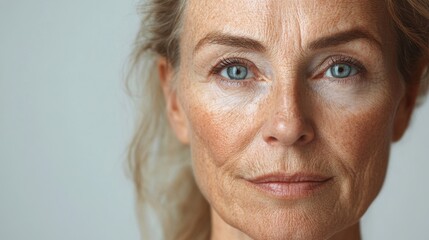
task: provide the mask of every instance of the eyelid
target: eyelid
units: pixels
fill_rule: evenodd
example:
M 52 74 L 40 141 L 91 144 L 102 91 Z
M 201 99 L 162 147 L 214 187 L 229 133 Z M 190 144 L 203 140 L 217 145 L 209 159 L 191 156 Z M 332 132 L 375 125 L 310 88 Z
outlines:
M 333 56 L 329 58 L 329 66 L 332 66 L 336 64 L 346 64 L 351 65 L 355 67 L 360 71 L 364 69 L 364 67 L 359 61 L 354 58 L 345 56 Z
M 215 65 L 211 67 L 209 74 L 220 74 L 221 71 L 225 68 L 236 65 L 241 65 L 248 68 L 249 70 L 253 72 L 256 67 L 255 66 L 255 65 L 248 60 L 241 58 L 232 57 L 230 58 L 223 58 L 218 61 Z
M 356 68 L 356 69 L 359 75 L 359 73 L 363 73 L 367 70 L 366 69 L 362 63 L 358 60 L 354 58 L 349 56 L 339 55 L 333 55 L 335 56 L 330 56 L 327 58 L 312 71 L 311 74 L 312 78 L 319 78 L 323 77 L 326 72 L 327 71 L 332 67 L 337 64 L 346 64 Z M 320 71 L 318 70 L 321 69 Z

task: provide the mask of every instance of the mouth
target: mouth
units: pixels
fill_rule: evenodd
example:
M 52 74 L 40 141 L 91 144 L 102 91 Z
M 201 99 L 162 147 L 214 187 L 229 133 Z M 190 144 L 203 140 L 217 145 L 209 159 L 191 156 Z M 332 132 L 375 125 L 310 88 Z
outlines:
M 255 178 L 247 179 L 246 180 L 250 185 L 258 191 L 265 195 L 284 200 L 291 200 L 309 197 L 315 194 L 328 186 L 332 181 L 333 177 L 315 174 L 305 173 L 299 173 L 291 175 L 284 174 L 280 173 L 274 173 L 276 174 L 271 174 L 259 176 Z

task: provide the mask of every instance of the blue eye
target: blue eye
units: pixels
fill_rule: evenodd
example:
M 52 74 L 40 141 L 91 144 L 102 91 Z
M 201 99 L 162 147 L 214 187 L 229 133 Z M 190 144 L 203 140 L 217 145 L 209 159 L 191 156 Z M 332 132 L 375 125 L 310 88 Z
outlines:
M 233 66 L 229 66 L 223 69 L 220 73 L 221 76 L 232 80 L 244 80 L 248 78 L 253 77 L 253 74 L 250 73 L 247 67 L 239 65 L 231 65 Z
M 342 78 L 346 78 L 357 74 L 358 72 L 358 70 L 354 67 L 348 64 L 339 63 L 334 65 L 327 70 L 325 74 L 325 77 Z

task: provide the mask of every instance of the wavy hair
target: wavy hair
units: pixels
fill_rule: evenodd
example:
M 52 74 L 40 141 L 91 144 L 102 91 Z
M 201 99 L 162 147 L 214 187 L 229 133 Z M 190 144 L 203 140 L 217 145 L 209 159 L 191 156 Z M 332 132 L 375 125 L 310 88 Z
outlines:
M 186 5 L 186 0 L 145 0 L 140 6 L 141 22 L 130 61 L 130 68 L 127 80 L 127 86 L 130 93 L 137 102 L 138 112 L 138 120 L 135 132 L 128 150 L 128 165 L 135 186 L 136 196 L 136 209 L 143 239 L 164 239 L 169 240 L 208 239 L 210 235 L 210 207 L 200 192 L 195 182 L 191 168 L 189 147 L 183 145 L 176 139 L 169 126 L 165 111 L 165 104 L 156 67 L 156 60 L 160 57 L 165 57 L 176 70 L 179 66 L 179 45 L 183 16 Z M 429 63 L 429 0 L 385 0 L 397 36 L 398 48 L 398 64 L 404 79 L 408 79 L 419 62 Z M 419 82 L 407 82 L 407 84 L 420 84 L 420 100 L 426 95 L 429 85 L 429 72 L 426 67 L 426 71 Z

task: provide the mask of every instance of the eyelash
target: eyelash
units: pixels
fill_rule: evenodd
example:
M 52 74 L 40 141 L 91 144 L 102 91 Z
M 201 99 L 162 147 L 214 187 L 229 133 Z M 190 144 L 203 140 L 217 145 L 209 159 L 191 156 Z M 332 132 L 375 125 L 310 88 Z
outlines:
M 358 68 L 358 70 L 362 69 L 363 67 L 363 65 L 357 60 L 351 57 L 345 56 L 341 56 L 342 55 L 338 56 L 333 56 L 329 57 L 329 61 L 328 65 L 330 66 L 341 63 L 344 63 L 352 65 Z
M 226 79 L 220 75 L 221 71 L 226 68 L 231 66 L 238 65 L 244 66 L 254 73 L 255 77 L 257 77 L 258 72 L 253 70 L 256 68 L 253 63 L 248 60 L 241 58 L 223 58 L 212 67 L 209 74 L 214 76 L 224 85 L 228 87 L 238 87 L 247 86 L 254 83 L 253 79 L 243 80 L 232 80 Z M 330 78 L 330 81 L 346 84 L 351 81 L 358 80 L 357 76 L 366 72 L 366 69 L 362 63 L 354 58 L 346 56 L 338 55 L 329 57 L 328 60 L 321 64 L 318 68 L 324 65 L 323 70 L 320 74 L 316 75 L 316 78 L 322 78 L 327 71 L 331 68 L 337 64 L 346 64 L 357 69 L 357 74 L 349 77 L 343 78 Z
M 220 61 L 211 68 L 210 74 L 219 74 L 224 68 L 236 65 L 242 65 L 249 68 L 250 62 L 244 59 L 238 58 L 222 58 Z

